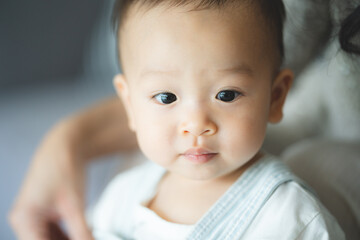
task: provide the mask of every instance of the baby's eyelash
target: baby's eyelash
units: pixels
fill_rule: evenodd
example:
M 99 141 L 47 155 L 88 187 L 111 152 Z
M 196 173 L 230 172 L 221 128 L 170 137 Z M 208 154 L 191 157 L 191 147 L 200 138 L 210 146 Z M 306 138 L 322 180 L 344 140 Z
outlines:
M 243 96 L 244 96 L 243 93 L 236 90 L 232 90 L 231 89 L 227 90 L 223 90 L 219 92 L 216 96 L 216 100 L 217 99 L 223 102 L 227 102 L 229 103 L 235 101 L 238 97 Z

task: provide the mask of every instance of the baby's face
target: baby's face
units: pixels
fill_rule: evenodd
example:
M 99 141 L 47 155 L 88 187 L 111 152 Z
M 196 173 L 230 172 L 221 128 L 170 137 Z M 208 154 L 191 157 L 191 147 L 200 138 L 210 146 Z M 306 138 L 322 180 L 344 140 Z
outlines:
M 292 76 L 285 72 L 276 77 L 274 51 L 269 46 L 278 46 L 266 37 L 267 31 L 253 13 L 246 8 L 215 10 L 188 11 L 180 7 L 165 9 L 160 6 L 145 12 L 131 11 L 121 32 L 120 50 L 125 74 L 115 77 L 115 86 L 122 97 L 127 109 L 131 127 L 136 132 L 140 148 L 149 159 L 161 165 L 172 172 L 188 178 L 206 180 L 225 176 L 240 168 L 257 154 L 263 142 L 268 121 L 276 122 L 280 120 L 282 103 Z

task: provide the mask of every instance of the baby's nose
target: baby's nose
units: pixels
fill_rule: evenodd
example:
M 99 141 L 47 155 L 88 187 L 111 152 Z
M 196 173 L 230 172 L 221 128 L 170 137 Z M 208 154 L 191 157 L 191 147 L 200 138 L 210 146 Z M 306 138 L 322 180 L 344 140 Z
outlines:
M 179 129 L 179 133 L 182 135 L 186 135 L 190 134 L 194 136 L 209 136 L 214 135 L 217 131 L 217 126 L 215 122 L 207 115 L 203 112 L 197 111 L 198 112 L 193 112 L 188 114 L 185 118 L 180 124 Z

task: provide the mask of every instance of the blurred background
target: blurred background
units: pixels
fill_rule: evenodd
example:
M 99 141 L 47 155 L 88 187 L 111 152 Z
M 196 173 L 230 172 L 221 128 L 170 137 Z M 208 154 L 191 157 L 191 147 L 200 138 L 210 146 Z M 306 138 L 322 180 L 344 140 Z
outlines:
M 69 0 L 55 1 L 33 0 L 0 0 L 0 217 L 0 239 L 8 240 L 15 239 L 7 221 L 7 215 L 20 187 L 32 156 L 37 146 L 41 141 L 44 134 L 60 119 L 99 100 L 115 94 L 112 85 L 112 77 L 118 72 L 114 34 L 110 23 L 111 7 L 114 1 L 82 0 L 73 1 Z M 89 177 L 91 187 L 88 192 L 90 203 L 96 197 L 108 179 L 98 176 L 109 176 L 109 165 L 117 164 L 115 160 L 104 163 L 95 163 L 102 166 L 91 167 Z

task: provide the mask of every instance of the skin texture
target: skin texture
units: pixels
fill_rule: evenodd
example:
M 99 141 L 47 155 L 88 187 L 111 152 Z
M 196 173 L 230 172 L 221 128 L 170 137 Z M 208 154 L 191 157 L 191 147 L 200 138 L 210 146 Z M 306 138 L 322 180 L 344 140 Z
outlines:
M 121 59 L 126 59 L 124 66 L 125 75 L 115 76 L 114 84 L 125 105 L 131 130 L 135 131 L 140 148 L 149 159 L 166 168 L 168 172 L 159 185 L 159 191 L 149 207 L 167 220 L 180 223 L 194 223 L 227 189 L 242 173 L 248 167 L 259 158 L 268 122 L 277 123 L 282 119 L 282 107 L 293 78 L 291 71 L 287 70 L 278 71 L 274 64 L 277 60 L 277 50 L 268 43 L 266 27 L 255 8 L 229 5 L 221 9 L 209 9 L 197 11 L 188 11 L 187 7 L 166 8 L 159 6 L 146 11 L 132 7 L 120 34 Z M 189 150 L 202 148 L 215 155 L 204 163 L 194 163 L 184 155 Z M 219 92 L 230 91 L 236 96 L 229 102 L 219 99 Z M 160 99 L 164 96 L 173 96 L 174 100 L 168 105 Z

